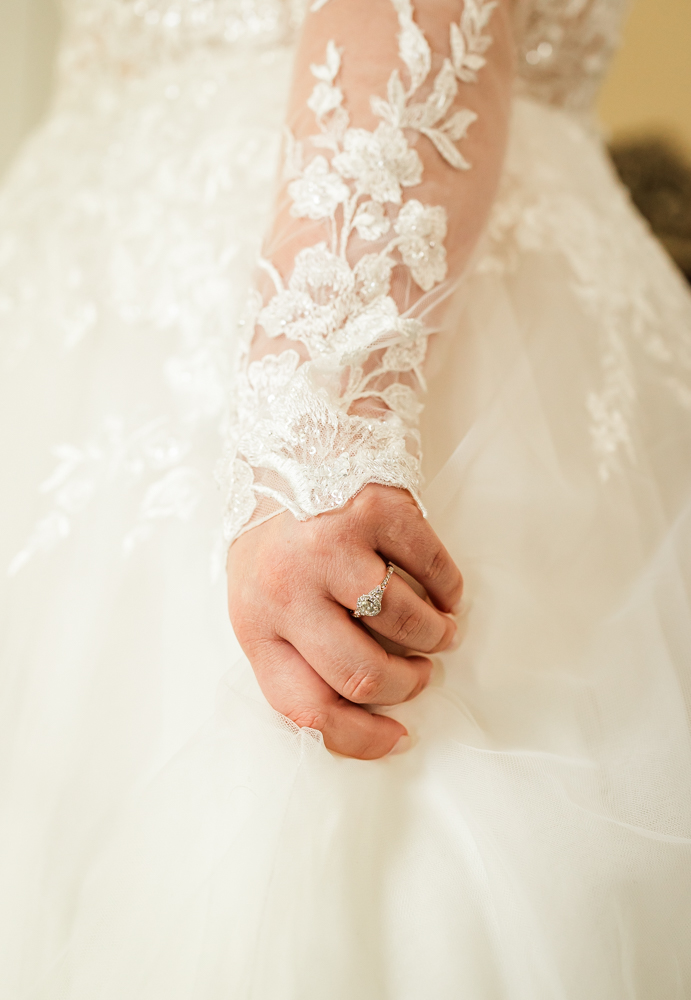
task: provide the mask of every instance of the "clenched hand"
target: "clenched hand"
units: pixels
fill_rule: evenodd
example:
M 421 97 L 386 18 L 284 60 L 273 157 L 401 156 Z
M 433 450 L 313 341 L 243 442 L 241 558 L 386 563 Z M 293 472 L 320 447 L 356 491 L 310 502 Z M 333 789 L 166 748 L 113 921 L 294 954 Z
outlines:
M 232 625 L 271 706 L 298 724 L 321 731 L 327 748 L 342 754 L 366 760 L 389 754 L 407 730 L 392 718 L 372 713 L 362 706 L 392 706 L 414 698 L 428 684 L 432 663 L 424 654 L 448 649 L 455 637 L 456 625 L 448 615 L 459 604 L 463 584 L 460 572 L 408 492 L 391 487 L 370 485 L 340 510 L 300 522 L 286 512 L 243 534 L 231 547 L 228 562 L 229 608 Z M 400 576 L 394 573 L 384 595 L 381 614 L 357 621 L 351 614 L 358 597 L 382 583 L 389 559 L 423 586 L 434 606 L 422 599 Z M 404 656 L 386 652 L 361 623 L 412 653 Z

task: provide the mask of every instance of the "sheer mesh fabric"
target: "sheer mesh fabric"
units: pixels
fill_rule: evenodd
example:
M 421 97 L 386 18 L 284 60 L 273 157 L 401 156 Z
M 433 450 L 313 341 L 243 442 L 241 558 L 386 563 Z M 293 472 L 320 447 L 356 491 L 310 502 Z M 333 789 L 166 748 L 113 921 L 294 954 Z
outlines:
M 514 65 L 509 5 L 482 0 L 423 0 L 414 6 L 406 0 L 331 0 L 308 13 L 299 47 L 288 108 L 284 158 L 274 214 L 245 318 L 246 342 L 238 369 L 235 413 L 221 477 L 228 494 L 226 536 L 229 542 L 243 531 L 286 509 L 301 520 L 342 506 L 369 482 L 407 488 L 419 503 L 421 446 L 418 424 L 425 384 L 423 371 L 428 337 L 437 330 L 447 298 L 456 286 L 481 231 L 497 187 L 507 131 Z

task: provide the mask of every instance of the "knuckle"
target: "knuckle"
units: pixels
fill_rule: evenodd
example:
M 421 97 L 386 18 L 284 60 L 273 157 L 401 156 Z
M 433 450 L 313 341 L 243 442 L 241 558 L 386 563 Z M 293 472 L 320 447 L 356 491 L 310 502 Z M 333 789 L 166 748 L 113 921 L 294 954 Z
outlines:
M 396 512 L 399 518 L 404 521 L 409 530 L 425 522 L 421 511 L 417 503 L 409 492 L 398 489 L 396 499 Z
M 257 627 L 250 627 L 244 630 L 235 629 L 237 638 L 253 670 L 258 678 L 273 670 L 280 661 L 283 645 L 281 641 L 271 636 L 260 633 Z M 276 704 L 271 706 L 276 708 Z
M 393 641 L 403 645 L 420 638 L 424 630 L 425 623 L 421 614 L 415 611 L 409 611 L 401 614 L 398 618 L 394 626 L 393 634 L 391 637 Z
M 368 665 L 356 668 L 343 683 L 343 694 L 351 702 L 362 704 L 376 703 L 376 699 L 380 696 L 384 688 L 384 677 L 380 671 Z
M 233 616 L 242 610 L 244 603 L 243 597 L 244 589 L 243 582 L 238 575 L 229 573 L 227 581 L 227 608 L 232 621 Z
M 290 603 L 293 598 L 293 591 L 292 582 L 294 574 L 291 570 L 290 560 L 282 554 L 278 554 L 268 561 L 262 569 L 262 580 L 261 589 L 263 593 L 270 596 L 272 601 L 282 607 Z
M 316 730 L 321 732 L 328 726 L 329 720 L 328 713 L 314 707 L 304 706 L 284 713 L 292 722 L 300 728 L 304 728 Z
M 343 553 L 352 550 L 356 535 L 353 529 L 353 524 L 351 515 L 332 519 L 319 515 L 312 520 L 322 523 L 316 525 L 313 531 L 312 546 L 309 551 L 310 559 L 310 565 L 316 572 L 316 577 L 325 578 L 339 561 Z
M 271 615 L 267 613 L 267 607 L 273 602 L 273 597 L 265 592 L 254 582 L 248 584 L 229 587 L 227 604 L 229 616 L 234 629 L 244 631 L 255 632 L 266 634 L 268 621 Z
M 252 609 L 244 600 L 229 600 L 228 608 L 230 621 L 234 632 L 239 642 L 244 646 L 248 644 L 257 631 L 256 617 L 253 613 Z
M 380 537 L 398 548 L 406 544 L 414 549 L 419 547 L 422 542 L 422 529 L 423 521 L 421 511 L 412 497 L 406 492 L 398 490 L 383 519 L 380 514 L 378 526 Z
M 381 509 L 381 498 L 378 487 L 370 488 L 368 487 L 361 491 L 352 501 L 351 510 L 352 515 L 356 521 L 368 523 L 376 516 L 377 511 Z
M 300 543 L 309 550 L 312 556 L 317 555 L 323 551 L 328 544 L 328 540 L 339 528 L 339 519 L 330 517 L 322 513 L 300 524 L 303 530 L 304 540 Z
M 383 510 L 390 511 L 403 507 L 403 509 L 410 505 L 417 510 L 416 505 L 409 493 L 399 488 L 375 483 L 370 483 L 353 499 L 352 504 L 353 511 L 360 517 L 380 519 Z
M 439 581 L 446 572 L 448 563 L 448 558 L 444 548 L 441 544 L 437 544 L 429 554 L 426 564 L 426 575 L 429 580 L 433 582 Z
M 229 588 L 227 599 L 227 608 L 230 620 L 232 621 L 236 615 L 241 615 L 241 607 L 235 591 Z
M 261 621 L 272 620 L 278 629 L 287 621 L 303 621 L 308 609 L 314 604 L 315 594 L 318 588 L 318 578 L 316 565 L 306 568 L 282 553 L 262 570 L 262 582 L 255 585 L 251 597 L 254 614 Z

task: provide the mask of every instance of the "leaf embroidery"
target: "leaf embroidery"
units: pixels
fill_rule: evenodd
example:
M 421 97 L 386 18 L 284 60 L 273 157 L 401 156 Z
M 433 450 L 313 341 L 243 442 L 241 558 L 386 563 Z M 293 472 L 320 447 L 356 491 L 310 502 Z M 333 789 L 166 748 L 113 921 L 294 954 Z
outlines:
M 342 505 L 369 481 L 402 486 L 418 497 L 420 477 L 417 388 L 424 387 L 423 366 L 429 329 L 418 319 L 402 310 L 391 288 L 411 284 L 426 294 L 446 281 L 446 209 L 404 195 L 422 182 L 423 164 L 415 145 L 416 133 L 430 142 L 449 166 L 460 171 L 471 166 L 458 147 L 477 116 L 471 109 L 454 107 L 461 83 L 475 82 L 491 39 L 485 32 L 495 2 L 466 0 L 459 23 L 450 24 L 451 53 L 432 78 L 432 51 L 415 19 L 411 0 L 390 0 L 397 14 L 399 56 L 403 69 L 393 68 L 384 95 L 372 95 L 370 105 L 380 124 L 373 130 L 352 126 L 339 80 L 344 54 L 332 40 L 328 42 L 323 63 L 310 66 L 315 83 L 307 104 L 317 123 L 315 133 L 302 141 L 287 137 L 285 175 L 292 216 L 313 221 L 328 238 L 297 252 L 287 284 L 268 259 L 260 263 L 276 290 L 259 310 L 256 321 L 270 339 L 284 338 L 304 351 L 286 350 L 290 364 L 277 366 L 275 353 L 249 363 L 239 372 L 239 418 L 232 431 L 224 473 L 229 496 L 226 532 L 229 541 L 248 525 L 286 508 L 302 519 Z M 312 4 L 312 11 L 322 8 L 326 0 Z M 355 241 L 372 248 L 364 253 Z

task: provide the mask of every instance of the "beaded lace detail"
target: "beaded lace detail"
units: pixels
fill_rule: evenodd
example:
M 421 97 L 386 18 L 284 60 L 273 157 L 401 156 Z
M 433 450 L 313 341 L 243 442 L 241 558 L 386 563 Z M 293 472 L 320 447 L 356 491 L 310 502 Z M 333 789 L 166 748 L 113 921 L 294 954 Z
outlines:
M 61 63 L 62 81 L 73 87 L 86 76 L 113 75 L 129 77 L 145 74 L 160 64 L 192 56 L 195 51 L 223 51 L 229 48 L 282 44 L 291 41 L 306 9 L 322 7 L 324 3 L 301 0 L 62 0 L 67 28 Z M 576 108 L 586 107 L 593 101 L 619 39 L 621 20 L 630 0 L 515 0 L 515 37 L 518 56 L 518 89 L 539 101 Z
M 618 182 L 612 183 L 611 168 L 586 131 L 561 114 L 552 122 L 555 150 L 570 150 L 586 176 L 599 175 L 598 187 L 583 190 L 545 153 L 539 157 L 530 141 L 531 129 L 524 126 L 520 136 L 510 147 L 498 195 L 490 211 L 484 244 L 475 265 L 478 272 L 513 276 L 532 255 L 541 254 L 545 261 L 557 258 L 566 263 L 570 274 L 569 291 L 599 334 L 598 350 L 600 374 L 584 400 L 592 446 L 601 480 L 605 482 L 621 471 L 626 461 L 636 463 L 634 430 L 641 387 L 635 373 L 642 354 L 649 380 L 663 384 L 669 397 L 687 415 L 691 410 L 691 304 L 681 276 L 672 267 L 656 241 L 648 239 L 645 223 L 631 211 L 629 195 Z M 639 248 L 636 254 L 629 253 L 631 245 Z
M 62 0 L 65 28 L 59 63 L 60 89 L 70 94 L 76 92 L 82 97 L 87 86 L 102 83 L 129 81 L 145 77 L 161 68 L 192 60 L 200 55 L 204 61 L 217 57 L 227 59 L 230 53 L 285 45 L 292 41 L 304 13 L 307 0 Z
M 521 93 L 543 102 L 578 110 L 591 108 L 619 41 L 622 19 L 630 0 L 517 0 L 515 11 L 516 37 L 518 60 L 518 88 Z
M 292 346 L 256 359 L 256 349 L 247 349 L 238 374 L 235 417 L 223 474 L 228 496 L 226 538 L 230 541 L 247 528 L 286 508 L 301 520 L 342 506 L 369 482 L 404 487 L 418 500 L 421 481 L 418 392 L 424 385 L 422 370 L 432 310 L 449 291 L 446 251 L 447 217 L 446 209 L 404 195 L 422 182 L 423 164 L 414 144 L 424 136 L 453 169 L 468 170 L 471 166 L 458 147 L 478 115 L 456 104 L 459 82 L 475 83 L 492 40 L 486 30 L 496 2 L 465 0 L 460 21 L 449 25 L 451 55 L 433 72 L 433 52 L 414 18 L 410 0 L 392 0 L 399 22 L 399 57 L 407 72 L 407 85 L 397 67 L 390 74 L 386 96 L 373 95 L 370 106 L 379 123 L 373 131 L 352 126 L 339 81 L 342 54 L 332 40 L 327 44 L 324 64 L 311 66 L 315 84 L 308 102 L 318 129 L 303 142 L 289 136 L 285 173 L 291 216 L 312 222 L 320 239 L 298 252 L 288 281 L 267 258 L 259 263 L 270 284 L 268 293 L 253 293 L 248 326 L 251 333 Z

